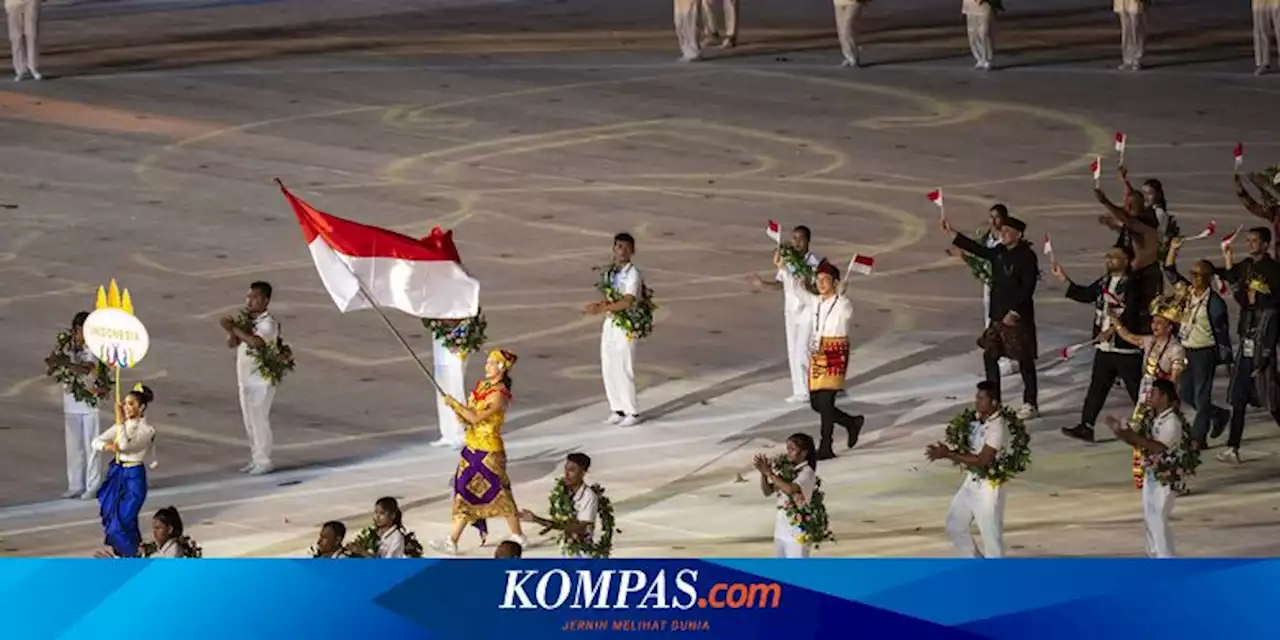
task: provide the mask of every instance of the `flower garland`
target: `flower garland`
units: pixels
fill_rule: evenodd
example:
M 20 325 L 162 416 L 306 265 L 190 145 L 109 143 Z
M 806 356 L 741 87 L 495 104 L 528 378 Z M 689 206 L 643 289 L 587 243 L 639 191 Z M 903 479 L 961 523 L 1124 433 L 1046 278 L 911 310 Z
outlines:
M 835 543 L 835 538 L 830 529 L 830 524 L 824 501 L 825 495 L 821 488 L 821 480 L 815 477 L 815 488 L 803 506 L 797 504 L 792 496 L 787 496 L 784 506 L 779 506 L 788 517 L 790 524 L 800 530 L 795 540 L 803 545 L 812 545 L 816 549 L 826 542 Z M 797 474 L 795 467 L 783 453 L 775 457 L 770 464 L 779 478 L 789 483 L 794 481 Z
M 433 338 L 441 341 L 454 354 L 464 358 L 470 354 L 480 350 L 487 341 L 487 320 L 483 312 L 479 312 L 476 316 L 458 321 L 422 318 L 423 327 L 432 332 Z
M 631 339 L 641 339 L 650 335 L 653 330 L 654 311 L 659 307 L 653 300 L 653 291 L 642 282 L 640 294 L 630 308 L 612 313 L 614 324 L 624 330 Z M 620 268 L 615 263 L 605 267 L 597 267 L 593 269 L 602 272 L 596 287 L 608 303 L 618 302 L 624 297 L 614 284 L 614 279 Z
M 961 256 L 966 265 L 969 267 L 973 275 L 985 285 L 990 285 L 992 277 L 992 265 L 990 261 L 980 257 L 964 252 Z M 985 245 L 990 237 L 992 232 L 989 226 L 981 227 L 975 232 L 975 239 L 978 244 Z
M 593 541 L 594 536 L 591 532 L 583 536 L 570 536 L 564 529 L 559 529 L 556 538 L 563 554 L 570 557 L 609 558 L 612 551 L 614 535 L 622 533 L 616 526 L 616 521 L 611 501 L 605 494 L 605 490 L 600 484 L 592 484 L 587 489 L 596 493 L 600 535 L 598 542 Z M 557 479 L 556 484 L 549 496 L 549 506 L 550 520 L 561 525 L 579 521 L 572 494 L 562 478 Z
M 60 384 L 79 402 L 84 403 L 91 407 L 97 407 L 99 400 L 107 396 L 110 386 L 110 374 L 105 364 L 95 359 L 92 374 L 82 375 L 67 365 L 60 362 L 49 366 L 45 374 L 52 377 Z M 52 354 L 54 358 L 75 362 L 78 350 L 73 335 L 70 331 L 64 331 L 57 334 L 55 348 Z M 91 378 L 91 384 L 86 383 Z
M 789 245 L 779 245 L 779 254 L 785 269 L 792 276 L 802 281 L 807 288 L 813 288 L 816 275 L 816 266 L 806 259 L 806 255 L 801 253 L 797 248 Z
M 256 361 L 258 374 L 273 386 L 278 385 L 286 374 L 293 371 L 296 366 L 291 347 L 283 341 L 283 337 L 278 337 L 274 344 L 268 344 L 261 348 L 257 348 L 246 345 L 248 353 Z M 253 334 L 254 319 L 251 313 L 245 308 L 234 320 L 235 325 L 246 333 Z
M 176 539 L 176 544 L 178 548 L 178 558 L 203 558 L 203 553 L 202 548 L 192 539 L 188 536 L 184 535 Z M 140 548 L 141 553 L 144 558 L 149 558 L 155 555 L 159 550 L 159 546 L 154 542 L 144 542 Z
M 1188 422 L 1179 409 L 1173 409 L 1181 425 L 1181 436 L 1179 444 L 1160 453 L 1143 455 L 1141 465 L 1144 470 L 1150 470 L 1157 480 L 1177 492 L 1185 490 L 1187 477 L 1194 475 L 1201 461 L 1200 451 L 1192 435 Z M 1134 430 L 1142 436 L 1150 439 L 1154 437 L 1155 412 L 1149 410 L 1144 412 L 1139 420 L 1134 421 Z
M 377 530 L 376 525 L 370 524 L 361 530 L 353 541 L 344 546 L 343 550 L 353 558 L 378 558 L 378 549 L 382 536 Z M 414 533 L 401 527 L 400 531 L 404 538 L 404 552 L 407 557 L 414 558 L 422 558 L 424 548 Z
M 1007 424 L 1011 437 L 1005 453 L 998 455 L 989 468 L 966 467 L 967 471 L 978 478 L 996 485 L 1004 484 L 1029 467 L 1031 463 L 1030 436 L 1023 422 L 1012 409 L 1002 405 L 998 411 L 999 415 Z M 965 454 L 972 454 L 970 441 L 973 422 L 979 420 L 976 411 L 971 408 L 967 408 L 948 423 L 945 434 L 945 444 L 954 451 Z

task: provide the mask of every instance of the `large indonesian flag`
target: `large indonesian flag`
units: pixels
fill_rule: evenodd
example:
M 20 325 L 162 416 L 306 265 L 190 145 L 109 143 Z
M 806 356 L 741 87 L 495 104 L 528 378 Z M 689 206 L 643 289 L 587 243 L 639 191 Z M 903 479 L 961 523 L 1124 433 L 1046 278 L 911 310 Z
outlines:
M 477 315 L 479 308 L 479 282 L 470 276 L 462 266 L 450 232 L 435 228 L 429 236 L 420 240 L 391 231 L 358 223 L 321 212 L 294 196 L 281 184 L 281 190 L 291 205 L 302 228 L 304 237 L 322 281 L 340 311 L 345 312 L 373 307 L 361 292 L 361 284 L 369 296 L 381 307 L 393 307 L 416 317 L 443 319 L 465 319 Z

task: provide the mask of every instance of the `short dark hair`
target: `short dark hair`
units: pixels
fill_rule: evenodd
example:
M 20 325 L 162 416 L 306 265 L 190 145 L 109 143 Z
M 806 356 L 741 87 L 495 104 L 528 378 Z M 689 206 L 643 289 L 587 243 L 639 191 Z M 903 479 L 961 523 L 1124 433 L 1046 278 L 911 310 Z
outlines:
M 634 251 L 636 244 L 634 237 L 630 234 L 626 232 L 622 232 L 614 235 L 614 243 L 622 242 L 628 244 Z
M 76 314 L 76 317 L 71 319 L 71 329 L 78 329 L 84 326 L 84 321 L 89 319 L 89 311 L 82 311 Z
M 575 452 L 567 455 L 566 460 L 575 464 L 585 473 L 589 470 L 591 463 L 591 458 L 586 454 L 579 452 Z
M 794 228 L 794 232 L 801 233 L 804 237 L 806 242 L 811 242 L 811 232 L 810 228 L 804 225 L 798 225 Z
M 335 535 L 339 540 L 344 540 L 346 533 L 346 525 L 339 521 L 328 521 L 323 524 L 321 530 L 328 529 L 332 530 Z
M 995 384 L 990 381 L 984 380 L 977 383 L 976 388 L 977 390 L 985 393 L 992 399 L 998 403 L 1000 400 L 1000 394 L 995 385 Z
M 269 300 L 271 299 L 273 290 L 272 286 L 268 282 L 262 281 L 256 281 L 250 284 L 250 289 L 257 291 L 264 297 Z
M 1272 232 L 1268 227 L 1262 226 L 1249 228 L 1249 232 L 1257 234 L 1264 244 L 1270 245 L 1272 238 Z
M 1004 219 L 1009 217 L 1009 212 L 1007 206 L 1001 203 L 997 203 L 990 207 L 989 211 L 996 213 L 999 218 Z
M 498 557 L 502 555 L 504 550 L 506 551 L 506 557 L 518 559 L 522 557 L 523 546 L 516 542 L 511 540 L 504 540 L 499 544 L 495 550 L 495 557 Z
M 1180 406 L 1181 402 L 1178 393 L 1177 386 L 1172 380 L 1164 379 L 1158 379 L 1153 382 L 1152 388 L 1168 398 L 1173 406 Z
M 180 515 L 175 506 L 168 506 L 158 510 L 153 517 L 163 523 L 170 528 L 173 538 L 181 538 L 184 534 L 184 526 Z

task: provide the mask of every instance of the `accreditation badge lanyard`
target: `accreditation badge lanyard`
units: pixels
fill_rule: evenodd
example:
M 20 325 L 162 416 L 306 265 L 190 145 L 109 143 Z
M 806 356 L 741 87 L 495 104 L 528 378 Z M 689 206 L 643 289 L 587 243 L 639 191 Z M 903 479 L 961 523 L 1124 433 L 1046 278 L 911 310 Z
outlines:
M 824 313 L 822 310 L 825 300 L 820 298 L 814 315 L 814 328 L 809 347 L 810 353 L 817 353 L 819 349 L 822 336 L 821 334 L 826 320 L 834 310 L 839 298 L 838 294 L 831 297 L 832 304 Z

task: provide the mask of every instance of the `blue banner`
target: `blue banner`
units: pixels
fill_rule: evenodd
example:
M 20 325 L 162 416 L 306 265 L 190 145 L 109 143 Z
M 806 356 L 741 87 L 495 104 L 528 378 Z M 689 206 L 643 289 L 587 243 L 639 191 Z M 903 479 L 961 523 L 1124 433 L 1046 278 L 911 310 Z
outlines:
M 527 560 L 0 560 L 0 638 L 109 638 L 125 634 L 180 639 L 302 639 L 351 638 L 464 640 L 557 637 L 635 632 L 717 638 L 770 638 L 1055 639 L 1280 638 L 1280 624 L 1270 607 L 1280 600 L 1280 560 L 724 560 L 585 561 Z

